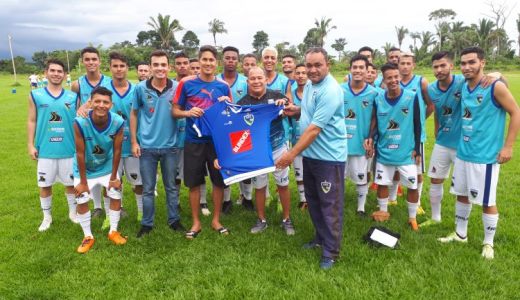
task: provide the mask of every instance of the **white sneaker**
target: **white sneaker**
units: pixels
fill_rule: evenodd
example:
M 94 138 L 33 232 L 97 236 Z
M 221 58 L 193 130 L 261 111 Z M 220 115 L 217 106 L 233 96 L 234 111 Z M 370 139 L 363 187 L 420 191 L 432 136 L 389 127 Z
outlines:
M 448 235 L 449 236 L 438 238 L 437 240 L 442 243 L 449 243 L 454 242 L 467 243 L 468 240 L 467 237 L 463 238 L 459 237 L 459 235 L 455 232 L 453 232 Z
M 211 212 L 208 207 L 207 204 L 202 204 L 200 205 L 201 207 L 201 211 L 204 216 L 208 216 L 211 215 Z
M 494 259 L 494 250 L 493 246 L 492 246 L 488 244 L 484 244 L 482 250 L 482 254 L 480 255 L 486 259 L 490 260 Z
M 51 224 L 52 224 L 52 217 L 48 217 L 44 218 L 41 224 L 38 229 L 38 231 L 43 232 L 49 229 Z
M 78 221 L 76 211 L 70 211 L 69 214 L 69 218 L 71 221 L 72 222 L 76 224 L 79 224 L 79 219 Z

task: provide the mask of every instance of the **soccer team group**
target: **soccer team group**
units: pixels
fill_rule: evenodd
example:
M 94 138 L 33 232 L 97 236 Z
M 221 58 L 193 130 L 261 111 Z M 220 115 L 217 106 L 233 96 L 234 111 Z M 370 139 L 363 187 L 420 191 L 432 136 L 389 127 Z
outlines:
M 484 75 L 485 53 L 478 47 L 465 48 L 460 57 L 461 75 L 453 74 L 454 58 L 450 52 L 442 51 L 432 55 L 432 66 L 436 81 L 429 85 L 424 77 L 414 74 L 415 56 L 395 48 L 388 52 L 387 61 L 379 70 L 372 62 L 373 49 L 364 46 L 350 61 L 349 73 L 340 85 L 330 74 L 327 52 L 321 48 L 308 49 L 303 63 L 297 64 L 295 57 L 286 54 L 282 59 L 283 73 L 277 73 L 278 52 L 271 46 L 262 50 L 259 67 L 256 56 L 250 53 L 240 57 L 237 47 L 225 47 L 222 53 L 223 73 L 216 75 L 218 52 L 213 46 L 202 46 L 196 59 L 191 59 L 182 52 L 175 54 L 171 63 L 168 53 L 161 50 L 152 51 L 148 62 L 137 64 L 138 84 L 128 82 L 128 59 L 116 51 L 109 54 L 110 78 L 100 72 L 100 57 L 97 49 L 88 46 L 81 51 L 81 59 L 87 73 L 71 83 L 71 90 L 63 89 L 63 82 L 67 77 L 63 62 L 55 59 L 48 60 L 45 70 L 48 86 L 31 90 L 29 98 L 28 136 L 28 153 L 37 163 L 37 176 L 43 220 L 38 231 L 45 231 L 51 227 L 52 184 L 60 182 L 65 186 L 70 220 L 81 225 L 85 237 L 76 251 L 86 254 L 95 242 L 91 229 L 91 218 L 107 213 L 102 227 L 115 245 L 124 245 L 128 239 L 118 231 L 118 223 L 123 213 L 121 176 L 125 175 L 134 192 L 141 226 L 136 238 L 142 238 L 153 231 L 158 170 L 164 184 L 168 222 L 171 230 L 183 232 L 186 238 L 195 239 L 201 232 L 200 214 L 211 215 L 206 200 L 205 176 L 210 176 L 212 186 L 213 214 L 210 227 L 219 234 L 228 235 L 230 230 L 220 223 L 220 214 L 231 212 L 230 188 L 224 183 L 215 143 L 230 143 L 227 136 L 215 140 L 196 131 L 195 120 L 204 116 L 206 110 L 223 101 L 248 106 L 266 104 L 278 107 L 282 113 L 271 122 L 268 137 L 260 151 L 272 151 L 273 175 L 282 209 L 281 226 L 288 236 L 296 233 L 290 215 L 289 168 L 293 165 L 301 207 L 308 210 L 315 229 L 315 236 L 304 248 L 321 248 L 320 268 L 330 269 L 339 256 L 342 237 L 345 180 L 350 179 L 356 186 L 358 215 L 365 216 L 365 204 L 371 177 L 377 185 L 378 210 L 371 215 L 374 220 L 382 222 L 390 218 L 388 206 L 396 203 L 399 184 L 407 188 L 408 223 L 412 231 L 441 222 L 441 206 L 444 182 L 454 164 L 451 192 L 456 195 L 456 231 L 438 240 L 441 242 L 467 242 L 467 226 L 473 203 L 483 206 L 484 237 L 482 255 L 488 259 L 494 258 L 493 241 L 497 226 L 496 191 L 500 165 L 511 159 L 515 140 L 520 124 L 520 110 L 500 73 Z M 264 207 L 269 193 L 269 174 L 262 174 L 239 182 L 240 202 L 245 209 L 256 210 L 258 218 L 250 233 L 260 233 L 268 227 Z M 425 167 L 424 162 L 425 120 L 433 113 L 435 123 L 435 142 L 427 174 L 431 179 L 429 198 L 432 216 L 426 223 L 417 224 Z M 188 188 L 193 225 L 187 231 L 180 222 L 179 193 L 182 179 Z M 248 126 L 255 126 L 252 115 L 244 119 Z M 507 112 L 510 116 L 510 124 L 504 139 Z M 253 163 L 245 162 L 241 168 L 248 172 Z M 176 79 L 167 78 L 172 64 Z M 242 147 L 245 136 L 237 146 L 232 138 L 230 147 Z M 90 198 L 95 203 L 92 214 L 88 204 Z M 254 151 L 255 145 L 248 145 L 247 151 Z M 237 71 L 241 60 L 243 75 Z

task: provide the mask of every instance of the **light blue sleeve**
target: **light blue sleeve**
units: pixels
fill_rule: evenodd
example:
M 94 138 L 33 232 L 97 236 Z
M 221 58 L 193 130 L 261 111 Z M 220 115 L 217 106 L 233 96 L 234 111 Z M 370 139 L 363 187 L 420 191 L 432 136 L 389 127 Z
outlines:
M 343 106 L 343 94 L 342 89 L 338 87 L 330 86 L 329 88 L 325 88 L 321 94 L 316 99 L 316 108 L 312 117 L 311 123 L 320 128 L 324 128 L 329 122 L 332 118 L 336 112 L 338 108 Z
M 132 100 L 132 109 L 134 110 L 138 110 L 140 109 L 142 105 L 141 96 L 141 88 L 138 86 L 136 86 L 134 92 L 134 96 Z

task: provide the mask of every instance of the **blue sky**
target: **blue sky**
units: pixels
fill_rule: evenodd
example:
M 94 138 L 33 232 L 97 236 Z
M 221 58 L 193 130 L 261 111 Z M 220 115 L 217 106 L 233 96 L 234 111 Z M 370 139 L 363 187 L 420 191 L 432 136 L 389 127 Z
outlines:
M 29 58 L 33 52 L 41 50 L 50 51 L 58 49 L 78 49 L 90 44 L 108 46 L 116 42 L 127 40 L 134 42 L 139 31 L 151 29 L 147 24 L 150 16 L 155 16 L 159 13 L 168 14 L 177 19 L 185 29 L 194 31 L 198 36 L 202 44 L 213 44 L 212 36 L 208 31 L 208 22 L 214 18 L 224 21 L 229 34 L 217 35 L 217 45 L 236 45 L 243 53 L 252 51 L 253 36 L 257 31 L 262 30 L 268 33 L 271 46 L 286 41 L 295 45 L 301 43 L 308 29 L 314 26 L 314 19 L 324 16 L 332 19 L 332 24 L 338 28 L 331 31 L 326 42 L 328 47 L 338 38 L 343 37 L 348 41 L 347 49 L 355 50 L 365 45 L 380 49 L 387 41 L 397 45 L 395 26 L 403 26 L 412 31 L 435 31 L 433 22 L 428 21 L 428 14 L 432 11 L 441 8 L 451 8 L 458 14 L 457 19 L 463 21 L 467 24 L 476 23 L 479 18 L 486 17 L 490 10 L 486 0 L 467 1 L 451 1 L 447 0 L 425 1 L 398 0 L 392 1 L 375 0 L 369 1 L 357 1 L 321 0 L 312 6 L 307 5 L 311 1 L 292 1 L 268 0 L 260 1 L 200 0 L 111 1 L 92 0 L 84 1 L 57 0 L 53 1 L 31 0 L 18 1 L 12 0 L 3 0 L 0 12 L 0 59 L 9 58 L 8 34 L 13 35 L 13 53 Z M 512 12 L 505 26 L 511 40 L 518 40 L 515 21 L 520 11 L 520 5 L 515 5 L 515 1 L 507 0 L 506 4 Z M 411 38 L 406 38 L 402 47 L 407 49 L 412 42 Z M 177 40 L 181 39 L 185 31 L 176 33 Z M 330 47 L 331 54 L 336 54 Z

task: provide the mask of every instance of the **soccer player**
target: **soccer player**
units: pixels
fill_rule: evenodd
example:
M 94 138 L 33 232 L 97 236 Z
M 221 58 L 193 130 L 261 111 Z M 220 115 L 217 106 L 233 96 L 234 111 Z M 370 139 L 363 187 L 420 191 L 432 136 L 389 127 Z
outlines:
M 38 88 L 38 75 L 37 75 L 33 73 L 29 77 L 30 85 L 31 89 L 35 89 Z
M 357 214 L 360 216 L 365 216 L 365 205 L 368 192 L 368 179 L 369 161 L 363 146 L 364 140 L 369 137 L 370 129 L 370 121 L 372 117 L 374 102 L 378 92 L 375 88 L 365 82 L 366 75 L 369 62 L 366 56 L 359 54 L 350 59 L 350 70 L 351 80 L 341 85 L 343 90 L 345 115 L 345 123 L 347 132 L 348 150 L 348 158 L 346 162 L 345 172 L 345 176 L 351 179 L 356 186 L 356 190 L 358 194 L 358 198 Z
M 148 63 L 146 62 L 140 62 L 136 65 L 136 69 L 139 81 L 143 81 L 149 79 L 150 75 L 150 67 Z
M 257 59 L 255 55 L 251 53 L 247 53 L 249 54 L 245 54 L 242 59 L 242 65 L 243 75 L 247 77 L 249 69 L 255 66 L 257 66 Z
M 211 227 L 222 235 L 229 235 L 229 230 L 220 223 L 220 214 L 223 196 L 223 190 L 226 186 L 220 173 L 213 164 L 216 157 L 215 150 L 211 138 L 207 137 L 199 137 L 193 128 L 193 119 L 201 116 L 205 110 L 218 101 L 223 100 L 231 101 L 232 97 L 230 88 L 226 83 L 218 80 L 214 74 L 217 66 L 217 51 L 215 47 L 207 45 L 201 47 L 199 51 L 199 61 L 201 65 L 201 73 L 197 76 L 192 76 L 185 78 L 180 82 L 173 99 L 172 115 L 176 118 L 186 118 L 186 132 L 184 158 L 184 173 L 185 185 L 190 189 L 189 193 L 193 222 L 192 227 L 185 234 L 186 238 L 195 239 L 201 231 L 201 225 L 199 215 L 200 186 L 205 182 L 204 176 L 207 168 L 213 185 L 214 212 Z
M 401 56 L 401 51 L 400 49 L 396 47 L 391 47 L 393 48 L 390 48 L 387 54 L 387 62 L 389 63 L 398 64 Z
M 30 93 L 28 119 L 28 153 L 33 160 L 37 160 L 37 174 L 41 208 L 43 212 L 43 220 L 38 230 L 43 231 L 48 230 L 52 222 L 51 208 L 52 200 L 52 185 L 59 180 L 65 187 L 65 195 L 69 208 L 69 217 L 72 222 L 77 223 L 76 214 L 76 203 L 73 185 L 72 166 L 72 161 L 74 154 L 74 144 L 73 121 L 76 114 L 77 100 L 77 94 L 62 88 L 62 83 L 65 76 L 64 63 L 55 59 L 49 59 L 46 64 L 45 74 L 49 79 L 49 87 L 34 90 Z
M 277 73 L 276 69 L 278 54 L 276 48 L 272 47 L 267 47 L 262 50 L 262 64 L 266 74 L 267 78 L 267 88 L 278 92 L 284 95 L 292 101 L 290 94 L 291 88 L 288 77 L 282 74 Z
M 264 70 L 258 67 L 254 67 L 249 70 L 248 76 L 248 93 L 237 102 L 240 105 L 254 105 L 271 103 L 273 102 L 277 105 L 283 105 L 286 100 L 285 96 L 278 92 L 267 89 L 267 81 Z M 288 187 L 289 183 L 289 167 L 284 167 L 273 172 L 279 195 L 283 211 L 283 217 L 281 225 L 287 235 L 295 235 L 294 227 L 290 218 L 290 195 Z M 258 218 L 257 222 L 251 229 L 251 233 L 255 234 L 264 231 L 268 226 L 265 214 L 266 190 L 268 178 L 268 174 L 253 177 L 253 183 L 255 187 L 255 195 Z M 271 122 L 270 135 L 270 141 L 274 161 L 285 153 L 287 149 L 284 136 L 285 136 L 284 129 L 282 122 L 282 116 Z
M 70 74 L 67 74 L 66 81 L 66 83 L 70 88 L 72 83 L 71 81 L 71 77 Z
M 109 89 L 112 91 L 112 112 L 116 113 L 122 117 L 124 121 L 123 132 L 123 138 L 122 151 L 121 155 L 122 159 L 119 165 L 118 175 L 122 179 L 123 171 L 128 181 L 133 187 L 137 208 L 137 220 L 141 221 L 143 212 L 142 191 L 142 181 L 140 172 L 139 159 L 133 156 L 131 149 L 130 124 L 129 126 L 132 104 L 135 97 L 135 86 L 130 83 L 127 78 L 129 67 L 127 58 L 118 52 L 111 52 L 109 55 L 109 62 L 112 79 Z M 108 207 L 110 203 L 105 200 L 105 210 L 107 214 L 102 228 L 108 228 L 109 222 Z
M 304 64 L 299 64 L 295 66 L 294 75 L 294 79 L 296 84 L 291 88 L 292 97 L 294 105 L 301 107 L 301 103 L 303 98 L 304 88 L 308 80 L 306 68 Z M 305 192 L 303 178 L 303 158 L 301 154 L 298 154 L 294 160 L 293 165 L 299 198 L 299 203 L 298 207 L 302 210 L 307 209 L 307 202 L 305 196 Z M 294 145 L 297 143 L 300 138 L 300 123 L 299 118 L 290 118 L 293 130 L 291 144 Z
M 498 222 L 498 210 L 496 204 L 496 192 L 499 174 L 500 164 L 507 163 L 512 157 L 513 147 L 520 125 L 520 108 L 504 82 L 498 81 L 485 88 L 480 84 L 484 76 L 483 70 L 486 62 L 484 51 L 478 47 L 468 47 L 461 52 L 461 70 L 466 80 L 462 88 L 461 101 L 461 129 L 455 162 L 453 177 L 453 192 L 457 197 L 455 216 L 456 222 L 456 231 L 438 240 L 443 243 L 454 242 L 467 243 L 467 228 L 472 204 L 482 205 L 483 209 L 482 217 L 484 232 L 482 255 L 485 259 L 494 259 L 494 238 Z M 504 130 L 506 122 L 506 112 L 511 117 L 504 144 Z
M 305 60 L 307 75 L 310 80 L 305 87 L 301 109 L 300 127 L 301 135 L 299 141 L 275 163 L 278 168 L 284 168 L 294 161 L 295 157 L 302 152 L 303 159 L 303 178 L 310 216 L 316 231 L 314 239 L 303 246 L 307 249 L 322 247 L 322 256 L 320 262 L 320 269 L 331 269 L 339 256 L 342 237 L 343 218 L 344 172 L 347 153 L 346 131 L 344 120 L 343 95 L 341 88 L 329 71 L 328 53 L 322 48 L 312 48 L 306 51 Z M 296 105 L 289 104 L 284 111 L 290 116 L 297 115 L 300 110 Z
M 390 215 L 387 208 L 389 195 L 388 186 L 392 184 L 394 173 L 398 172 L 400 176 L 400 182 L 408 188 L 408 209 L 409 217 L 408 222 L 412 230 L 418 231 L 416 217 L 418 204 L 417 177 L 417 165 L 420 161 L 421 153 L 420 140 L 421 130 L 420 113 L 418 96 L 414 92 L 402 89 L 400 84 L 401 80 L 398 67 L 394 64 L 387 63 L 381 69 L 387 90 L 383 93 L 379 93 L 375 100 L 375 108 L 372 117 L 370 137 L 365 140 L 364 146 L 370 156 L 374 150 L 374 136 L 378 135 L 375 178 L 375 182 L 378 186 L 377 193 L 377 198 L 380 210 L 371 215 L 377 221 L 385 221 L 389 219 Z
M 296 64 L 296 57 L 291 54 L 287 54 L 282 57 L 282 69 L 284 74 L 291 82 L 291 84 L 294 83 L 294 71 Z
M 193 58 L 189 60 L 190 70 L 190 75 L 196 75 L 200 74 L 200 64 L 197 58 Z
M 101 61 L 100 60 L 99 51 L 93 47 L 87 47 L 82 49 L 80 53 L 81 60 L 86 70 L 86 74 L 80 77 L 72 83 L 71 90 L 79 95 L 80 101 L 80 105 L 78 108 L 77 114 L 86 118 L 90 105 L 88 102 L 93 89 L 99 86 L 106 87 L 110 86 L 111 78 L 102 74 L 100 68 Z M 101 201 L 101 185 L 97 185 L 91 189 L 91 193 L 94 205 L 93 217 L 101 217 L 103 213 Z
M 238 73 L 237 69 L 239 60 L 239 51 L 236 47 L 228 46 L 223 49 L 223 73 L 216 75 L 219 79 L 226 82 L 230 87 L 234 101 L 240 100 L 243 96 L 247 94 L 247 78 L 244 76 Z M 239 200 L 246 209 L 253 210 L 252 199 L 252 187 L 251 180 L 247 180 L 239 183 L 240 191 L 240 196 Z M 232 208 L 232 202 L 230 201 L 231 191 L 229 186 L 224 189 L 224 199 L 222 207 L 223 213 L 228 214 Z
M 162 177 L 165 189 L 168 224 L 172 230 L 181 232 L 186 230 L 181 223 L 178 208 L 178 193 L 175 183 L 178 153 L 176 146 L 177 138 L 177 122 L 171 115 L 172 105 L 170 101 L 177 87 L 177 82 L 168 79 L 169 63 L 168 54 L 161 50 L 155 50 L 150 55 L 151 78 L 138 84 L 135 89 L 135 95 L 130 118 L 130 131 L 133 156 L 139 158 L 140 170 L 143 187 L 143 217 L 141 221 L 141 227 L 137 235 L 138 239 L 153 231 L 155 211 L 155 189 L 157 177 L 157 166 L 160 162 Z
M 90 98 L 92 110 L 88 114 L 88 118 L 76 117 L 74 125 L 74 134 L 76 149 L 76 155 L 74 161 L 74 181 L 77 205 L 77 217 L 84 234 L 84 238 L 81 244 L 77 249 L 78 253 L 87 253 L 94 244 L 94 239 L 91 229 L 91 213 L 88 205 L 90 189 L 97 185 L 105 187 L 110 198 L 110 227 L 108 238 L 116 245 L 126 244 L 127 239 L 118 232 L 118 225 L 120 218 L 121 181 L 118 177 L 118 169 L 121 156 L 121 149 L 123 138 L 123 118 L 109 110 L 112 108 L 111 91 L 103 87 L 97 87 L 92 92 Z

